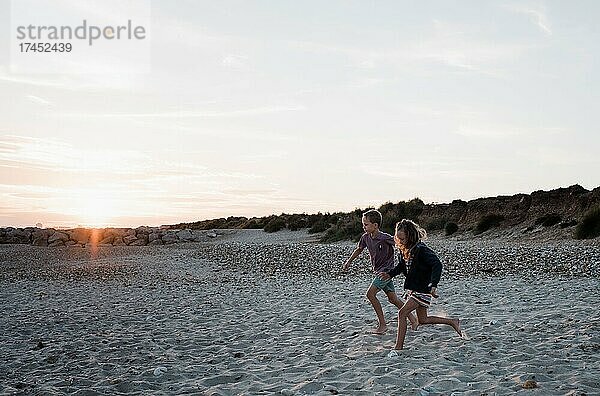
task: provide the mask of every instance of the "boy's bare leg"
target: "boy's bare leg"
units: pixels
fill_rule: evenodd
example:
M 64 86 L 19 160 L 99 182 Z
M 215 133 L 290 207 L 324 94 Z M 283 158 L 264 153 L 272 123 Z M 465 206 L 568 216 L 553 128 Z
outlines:
M 417 302 L 410 298 L 409 298 L 400 310 L 398 314 L 398 330 L 396 344 L 394 349 L 399 350 L 403 349 L 404 342 L 406 333 L 406 321 L 409 314 L 419 306 Z
M 386 292 L 389 301 L 396 306 L 399 310 L 403 307 L 404 303 L 405 302 L 396 296 L 398 295 L 394 292 Z M 417 329 L 419 325 L 420 324 L 415 315 L 411 312 L 408 316 L 408 320 L 410 321 L 412 330 L 417 330 Z
M 381 290 L 371 284 L 367 291 L 366 296 L 372 305 L 376 313 L 378 321 L 378 327 L 372 332 L 375 334 L 384 334 L 387 328 L 383 312 L 382 307 L 379 301 L 375 295 Z
M 453 319 L 445 318 L 434 316 L 428 316 L 427 312 L 427 308 L 422 306 L 418 306 L 416 310 L 418 318 L 420 324 L 445 324 L 451 326 L 458 334 L 458 335 L 462 337 L 462 334 L 460 326 L 460 319 Z

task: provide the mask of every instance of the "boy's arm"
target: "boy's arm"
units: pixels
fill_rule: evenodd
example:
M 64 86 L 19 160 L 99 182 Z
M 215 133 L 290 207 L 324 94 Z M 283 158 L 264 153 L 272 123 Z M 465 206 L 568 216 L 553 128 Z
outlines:
M 359 247 L 357 247 L 352 254 L 346 261 L 343 265 L 343 271 L 347 271 L 348 270 L 350 265 L 353 261 L 357 257 L 361 254 L 364 249 L 365 248 Z

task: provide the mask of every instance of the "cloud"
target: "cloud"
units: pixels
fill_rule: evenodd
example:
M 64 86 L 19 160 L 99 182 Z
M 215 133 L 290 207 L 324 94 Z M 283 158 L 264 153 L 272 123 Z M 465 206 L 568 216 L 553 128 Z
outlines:
M 225 111 L 186 111 L 166 112 L 144 113 L 72 113 L 60 114 L 60 117 L 75 117 L 88 118 L 92 117 L 103 118 L 217 118 L 238 117 L 262 115 L 275 113 L 286 112 L 305 111 L 306 107 L 302 105 L 293 105 L 289 106 L 269 106 L 235 110 Z
M 552 35 L 552 31 L 550 27 L 550 23 L 546 15 L 545 10 L 528 7 L 521 5 L 509 5 L 504 7 L 514 13 L 515 13 L 529 16 L 531 21 L 538 27 L 540 31 L 547 35 Z
M 53 104 L 49 101 L 45 99 L 38 96 L 32 95 L 26 95 L 25 97 L 32 102 L 38 104 L 46 106 L 52 106 Z

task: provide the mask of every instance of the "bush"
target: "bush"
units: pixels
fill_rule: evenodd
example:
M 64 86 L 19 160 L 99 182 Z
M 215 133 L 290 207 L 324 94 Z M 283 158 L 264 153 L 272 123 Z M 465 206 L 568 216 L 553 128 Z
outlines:
M 303 228 L 307 228 L 308 224 L 306 217 L 306 214 L 291 214 L 287 219 L 287 228 L 292 231 L 296 231 Z
M 430 221 L 426 223 L 424 227 L 427 231 L 431 231 L 444 229 L 447 223 L 446 219 L 442 218 L 438 218 L 436 219 L 430 220 Z
M 418 217 L 422 212 L 425 205 L 418 197 L 411 200 L 399 202 L 395 204 L 390 202 L 385 203 L 378 209 L 381 213 L 383 218 L 383 223 L 381 229 L 383 231 L 393 235 L 395 230 L 395 224 L 403 219 L 412 219 L 418 222 Z M 358 217 L 361 222 L 362 211 Z M 362 226 L 361 231 L 362 233 Z
M 264 227 L 264 231 L 270 233 L 276 232 L 281 230 L 285 228 L 286 227 L 286 223 L 283 217 L 273 217 Z
M 551 213 L 553 214 L 548 214 L 541 217 L 535 220 L 534 225 L 538 226 L 541 225 L 545 227 L 549 227 L 557 224 L 562 220 L 560 216 L 555 213 Z
M 245 229 L 263 229 L 266 224 L 263 219 L 264 218 L 251 218 L 244 222 L 240 227 L 240 228 Z
M 318 233 L 326 231 L 330 226 L 327 222 L 326 220 L 322 219 L 315 223 L 309 228 L 308 233 L 312 234 L 314 233 Z
M 449 223 L 446 223 L 444 228 L 446 237 L 447 236 L 449 236 L 458 231 L 458 226 L 456 223 L 452 222 L 447 222 Z
M 361 219 L 362 211 L 356 210 L 344 217 L 341 217 L 335 225 L 332 225 L 321 239 L 322 242 L 334 242 L 342 240 L 358 240 L 363 233 L 362 223 Z
M 491 215 L 486 215 L 481 218 L 475 228 L 474 234 L 480 234 L 488 230 L 501 224 L 504 219 L 504 216 L 495 214 L 489 214 Z
M 596 206 L 586 212 L 581 222 L 577 226 L 575 232 L 575 239 L 591 239 L 600 236 L 600 206 Z

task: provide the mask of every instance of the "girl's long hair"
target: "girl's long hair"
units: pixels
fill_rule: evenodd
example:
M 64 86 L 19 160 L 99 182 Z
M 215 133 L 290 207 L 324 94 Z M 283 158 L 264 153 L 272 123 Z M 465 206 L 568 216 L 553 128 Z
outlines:
M 411 220 L 407 219 L 403 219 L 396 224 L 395 231 L 394 239 L 397 246 L 401 252 L 405 260 L 409 261 L 411 250 L 418 242 L 427 238 L 427 232 L 416 223 Z M 404 231 L 406 236 L 407 244 L 405 245 L 398 239 L 397 235 L 399 231 Z

